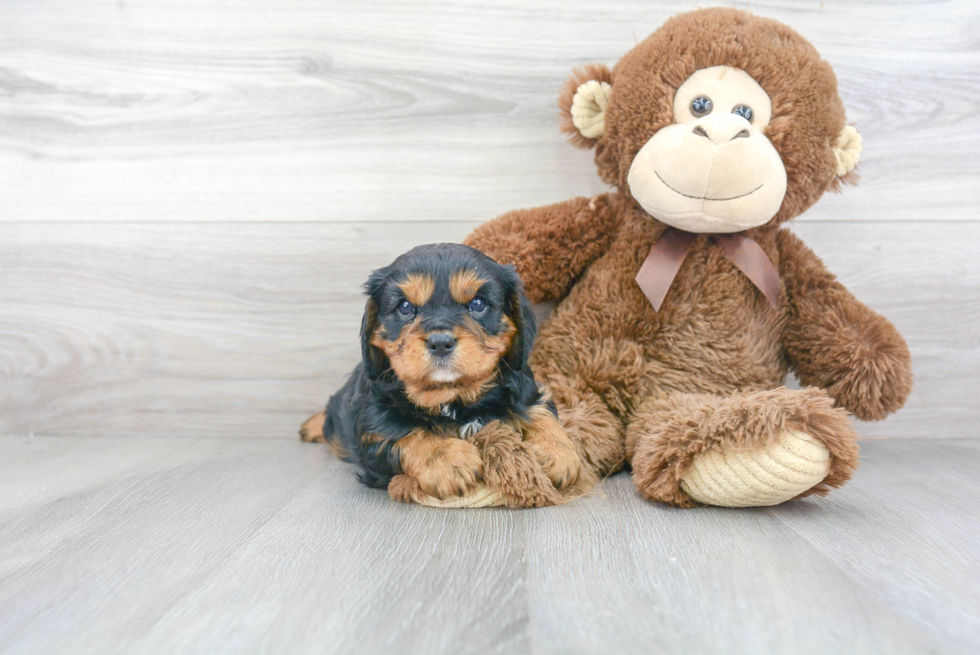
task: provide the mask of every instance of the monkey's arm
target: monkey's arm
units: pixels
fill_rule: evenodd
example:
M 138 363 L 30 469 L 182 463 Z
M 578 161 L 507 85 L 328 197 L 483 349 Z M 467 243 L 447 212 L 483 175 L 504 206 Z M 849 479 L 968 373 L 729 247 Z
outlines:
M 910 353 L 904 340 L 892 323 L 857 300 L 824 266 L 818 257 L 788 230 L 780 230 L 777 237 L 780 261 L 780 273 L 788 305 L 788 320 L 783 333 L 783 347 L 802 384 L 823 387 L 838 403 L 862 420 L 880 420 L 901 407 L 910 393 L 912 382 Z
M 607 194 L 592 198 L 581 197 L 548 206 L 511 211 L 480 226 L 464 240 L 465 244 L 472 246 L 501 263 L 514 264 L 524 283 L 527 296 L 534 303 L 558 300 L 566 295 L 577 276 L 607 249 L 614 232 L 617 221 L 615 208 L 610 205 Z

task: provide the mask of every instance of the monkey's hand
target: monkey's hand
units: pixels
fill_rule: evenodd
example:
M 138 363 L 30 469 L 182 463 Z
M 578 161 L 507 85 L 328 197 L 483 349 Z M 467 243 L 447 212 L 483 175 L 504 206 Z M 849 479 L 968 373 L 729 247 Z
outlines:
M 903 338 L 889 321 L 860 302 L 824 268 L 822 262 L 792 234 L 781 230 L 779 237 L 781 276 L 789 305 L 788 318 L 783 337 L 783 344 L 802 385 L 823 387 L 836 402 L 862 420 L 881 420 L 904 404 L 911 390 L 912 381 L 910 352 Z

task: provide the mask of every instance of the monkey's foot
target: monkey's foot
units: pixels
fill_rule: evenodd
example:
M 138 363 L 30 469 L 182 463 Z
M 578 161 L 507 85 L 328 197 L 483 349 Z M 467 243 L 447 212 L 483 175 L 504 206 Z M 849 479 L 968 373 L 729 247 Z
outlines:
M 652 500 L 682 507 L 704 504 L 731 507 L 767 506 L 814 494 L 823 495 L 847 482 L 859 462 L 857 440 L 845 410 L 834 406 L 833 400 L 821 389 L 788 390 L 782 389 L 735 393 L 728 397 L 705 394 L 675 394 L 647 399 L 638 409 L 627 429 L 627 454 L 631 461 L 634 481 L 642 494 Z
M 786 429 L 779 434 L 771 445 L 752 451 L 717 449 L 695 455 L 687 472 L 680 480 L 680 488 L 696 501 L 703 504 L 730 507 L 771 506 L 787 501 L 805 492 L 824 480 L 830 471 L 830 451 L 813 437 L 801 431 Z

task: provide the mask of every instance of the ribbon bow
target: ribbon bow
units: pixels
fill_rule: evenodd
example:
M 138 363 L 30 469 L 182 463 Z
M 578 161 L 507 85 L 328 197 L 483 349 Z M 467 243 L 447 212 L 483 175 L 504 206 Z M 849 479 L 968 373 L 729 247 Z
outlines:
M 656 311 L 660 310 L 665 297 L 693 242 L 699 235 L 668 227 L 659 240 L 653 246 L 635 278 L 637 283 Z M 776 308 L 780 284 L 778 271 L 758 243 L 743 233 L 710 234 L 708 238 L 723 248 L 725 256 L 742 271 Z

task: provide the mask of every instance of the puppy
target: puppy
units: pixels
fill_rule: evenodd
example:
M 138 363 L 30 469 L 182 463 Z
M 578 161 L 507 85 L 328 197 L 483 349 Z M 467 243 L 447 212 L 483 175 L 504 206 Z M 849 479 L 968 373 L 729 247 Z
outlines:
M 483 458 L 478 447 L 480 430 L 512 429 L 520 433 L 557 490 L 575 483 L 581 472 L 581 458 L 559 422 L 554 404 L 539 391 L 527 361 L 537 331 L 534 316 L 514 267 L 500 265 L 473 248 L 458 244 L 435 244 L 416 247 L 387 266 L 373 272 L 364 287 L 368 298 L 361 328 L 362 360 L 343 387 L 329 399 L 325 411 L 306 420 L 299 434 L 306 441 L 326 441 L 334 454 L 361 467 L 359 479 L 368 486 L 385 489 L 395 476 L 409 476 L 423 493 L 439 499 L 465 494 L 482 480 Z M 412 495 L 391 490 L 392 498 L 409 501 Z

